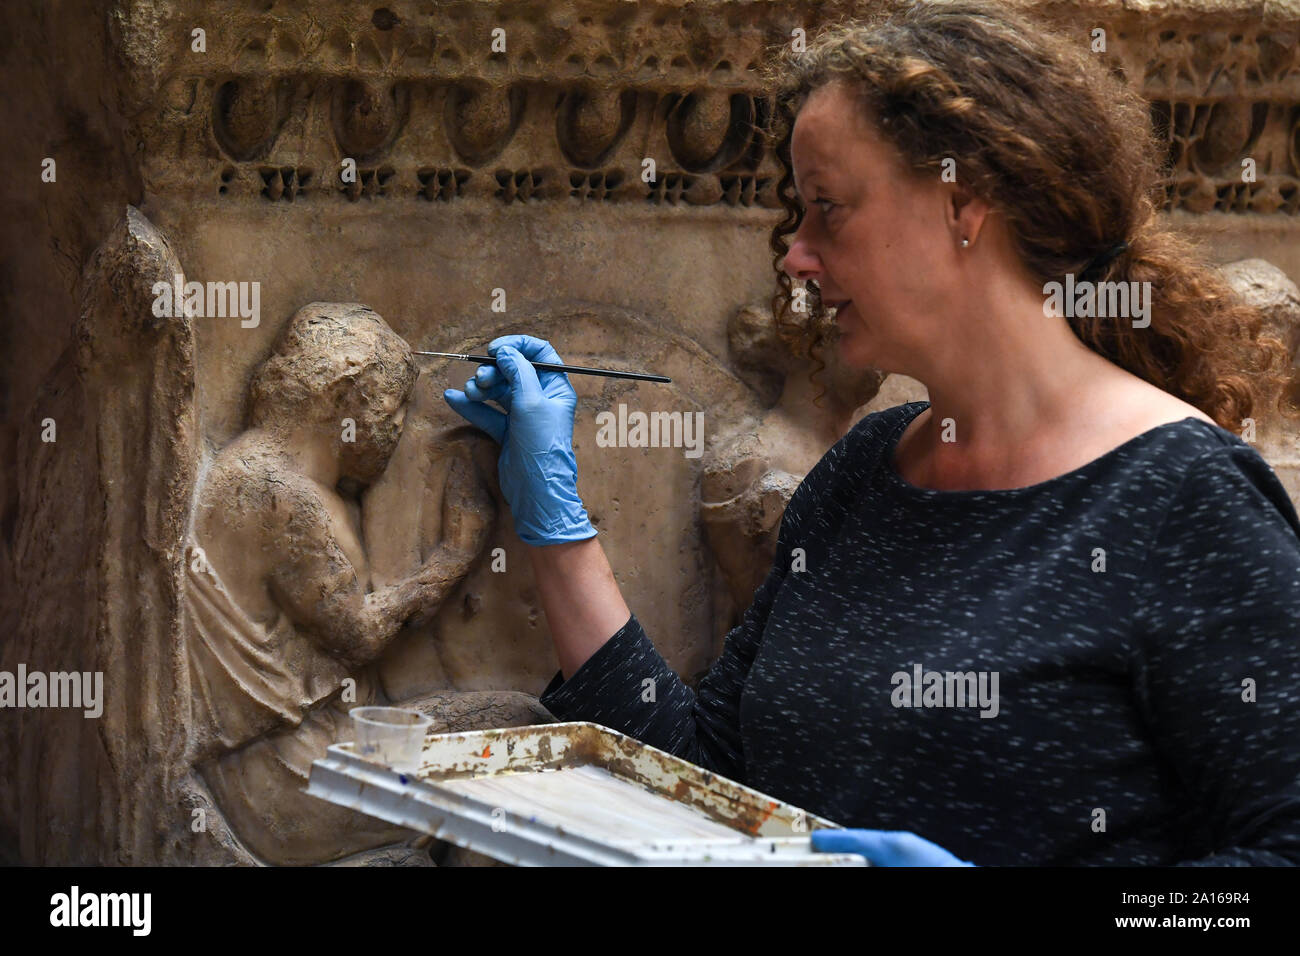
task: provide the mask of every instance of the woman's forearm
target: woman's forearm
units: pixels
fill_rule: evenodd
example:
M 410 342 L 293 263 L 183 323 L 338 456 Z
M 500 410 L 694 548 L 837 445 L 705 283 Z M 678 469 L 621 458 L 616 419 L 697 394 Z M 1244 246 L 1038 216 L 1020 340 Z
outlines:
M 529 548 L 530 558 L 563 676 L 567 680 L 613 635 L 628 621 L 630 614 L 598 538 L 593 537 L 582 541 Z

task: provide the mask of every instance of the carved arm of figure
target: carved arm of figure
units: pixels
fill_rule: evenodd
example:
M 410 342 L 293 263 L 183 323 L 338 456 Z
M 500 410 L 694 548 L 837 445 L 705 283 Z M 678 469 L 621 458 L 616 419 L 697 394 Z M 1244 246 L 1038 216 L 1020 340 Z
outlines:
M 482 548 L 494 511 L 493 502 L 467 455 L 452 460 L 442 501 L 442 541 L 412 575 L 386 587 L 367 592 L 368 574 L 357 569 L 334 535 L 331 514 L 319 497 L 295 495 L 272 533 L 282 557 L 274 564 L 268 581 L 273 596 L 298 627 L 331 654 L 353 667 L 373 661 L 409 618 L 435 610 L 463 577 Z

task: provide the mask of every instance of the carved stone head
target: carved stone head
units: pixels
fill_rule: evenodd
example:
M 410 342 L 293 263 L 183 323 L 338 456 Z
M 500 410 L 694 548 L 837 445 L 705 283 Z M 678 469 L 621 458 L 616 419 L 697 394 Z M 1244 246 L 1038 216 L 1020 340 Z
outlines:
M 335 436 L 343 476 L 366 485 L 382 474 L 400 438 L 405 412 L 418 373 L 409 345 L 388 327 L 378 314 L 362 304 L 312 302 L 298 310 L 281 331 L 268 358 L 256 369 L 250 387 L 250 426 L 275 431 L 306 428 Z

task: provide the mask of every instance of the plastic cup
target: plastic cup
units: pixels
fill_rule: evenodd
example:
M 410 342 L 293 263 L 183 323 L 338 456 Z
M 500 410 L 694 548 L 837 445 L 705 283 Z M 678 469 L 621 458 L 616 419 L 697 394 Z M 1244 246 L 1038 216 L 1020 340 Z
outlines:
M 354 707 L 350 712 L 355 732 L 354 752 L 364 759 L 384 764 L 400 771 L 414 772 L 418 769 L 425 736 L 433 722 L 431 718 L 411 709 L 379 706 Z

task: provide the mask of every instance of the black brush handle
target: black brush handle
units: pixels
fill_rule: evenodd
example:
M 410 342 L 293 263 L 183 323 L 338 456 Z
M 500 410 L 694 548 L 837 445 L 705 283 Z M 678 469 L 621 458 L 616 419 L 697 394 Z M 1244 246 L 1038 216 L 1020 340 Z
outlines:
M 670 383 L 671 379 L 665 376 L 648 373 L 633 372 L 529 361 L 536 370 L 590 375 L 615 378 L 664 383 Z M 436 355 L 489 365 L 496 367 L 498 359 L 489 355 L 450 353 L 417 352 L 414 354 Z

